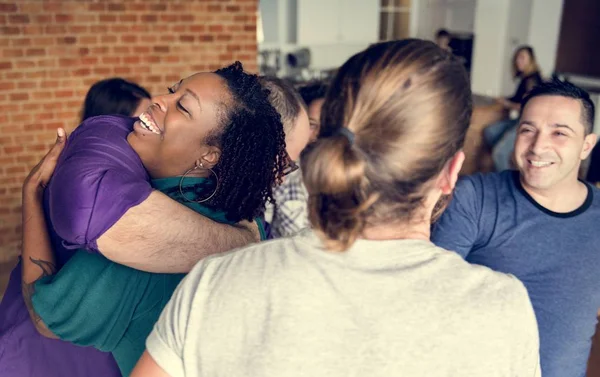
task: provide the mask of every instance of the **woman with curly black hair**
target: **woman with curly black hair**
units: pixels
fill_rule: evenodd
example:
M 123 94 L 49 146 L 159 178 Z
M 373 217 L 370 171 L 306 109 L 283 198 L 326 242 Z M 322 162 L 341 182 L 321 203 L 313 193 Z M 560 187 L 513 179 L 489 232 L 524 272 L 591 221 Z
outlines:
M 144 340 L 184 274 L 158 274 L 139 271 L 110 261 L 99 254 L 93 243 L 98 234 L 109 227 L 130 207 L 147 196 L 151 189 L 159 190 L 194 211 L 221 223 L 234 224 L 241 220 L 258 221 L 262 240 L 266 236 L 259 218 L 276 182 L 280 181 L 290 163 L 285 147 L 285 137 L 279 113 L 269 102 L 268 94 L 255 75 L 244 73 L 240 62 L 212 73 L 199 73 L 182 80 L 169 89 L 169 94 L 153 98 L 153 103 L 138 119 L 118 116 L 96 117 L 84 122 L 71 136 L 58 162 L 54 176 L 47 189 L 48 216 L 60 239 L 54 243 L 55 256 L 43 225 L 43 211 L 40 203 L 28 203 L 32 196 L 24 194 L 24 217 L 38 219 L 24 225 L 23 266 L 23 296 L 36 329 L 45 336 L 112 353 L 122 374 L 127 376 L 144 350 Z M 66 347 L 64 342 L 31 336 L 27 341 L 53 342 L 63 353 L 52 355 L 65 364 L 80 363 L 69 375 L 95 375 L 94 370 L 103 370 L 104 365 L 85 365 L 86 348 Z M 30 176 L 23 191 L 42 191 Z M 44 355 L 33 355 L 29 358 L 44 365 Z M 71 248 L 88 249 L 73 252 L 60 248 L 61 243 Z

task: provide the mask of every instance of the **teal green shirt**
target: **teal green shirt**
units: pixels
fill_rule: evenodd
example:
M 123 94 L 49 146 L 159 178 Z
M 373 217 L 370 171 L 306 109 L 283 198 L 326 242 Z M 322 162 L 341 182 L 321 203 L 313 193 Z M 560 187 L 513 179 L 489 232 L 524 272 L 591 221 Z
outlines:
M 92 346 L 102 351 L 112 353 L 123 375 L 128 376 L 144 351 L 146 339 L 178 284 L 186 274 L 157 274 L 139 271 L 110 261 L 101 255 L 80 250 L 68 261 L 56 275 L 42 279 L 36 283 L 36 292 L 32 299 L 34 308 L 51 331 L 61 339 L 82 346 Z M 196 203 L 184 200 L 179 193 L 179 178 L 166 178 L 152 181 L 152 186 L 195 211 L 217 222 L 228 223 L 223 212 L 216 211 Z M 204 178 L 186 178 L 184 187 L 207 183 Z M 257 219 L 262 240 L 266 238 L 263 223 Z M 186 192 L 186 197 L 192 198 L 193 192 Z

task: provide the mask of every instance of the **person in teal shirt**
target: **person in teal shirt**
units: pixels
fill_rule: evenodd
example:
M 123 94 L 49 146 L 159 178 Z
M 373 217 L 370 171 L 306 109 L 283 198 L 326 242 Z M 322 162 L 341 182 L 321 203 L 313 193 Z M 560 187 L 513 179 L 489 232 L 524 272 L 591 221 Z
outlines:
M 169 94 L 153 98 L 153 104 L 139 119 L 113 116 L 91 118 L 77 128 L 55 162 L 56 170 L 50 183 L 39 181 L 43 162 L 35 168 L 24 184 L 23 265 L 23 295 L 33 322 L 40 333 L 82 346 L 90 346 L 112 353 L 123 375 L 127 376 L 143 352 L 145 340 L 184 274 L 159 274 L 142 272 L 110 261 L 97 251 L 96 239 L 128 210 L 150 194 L 145 185 L 165 194 L 196 212 L 217 222 L 235 224 L 242 220 L 257 221 L 262 240 L 266 238 L 261 217 L 266 202 L 272 199 L 272 189 L 293 166 L 286 151 L 285 136 L 280 115 L 269 101 L 269 92 L 262 87 L 256 76 L 245 73 L 239 63 L 212 73 L 201 73 L 186 78 L 169 89 Z M 78 227 L 66 238 L 66 222 Z M 59 214 L 77 218 L 62 223 Z M 44 208 L 50 220 L 46 231 Z M 49 242 L 55 240 L 56 232 L 63 242 Z
M 33 297 L 33 304 L 36 311 L 51 331 L 60 338 L 81 346 L 93 346 L 103 351 L 112 353 L 123 375 L 128 376 L 145 349 L 145 341 L 177 286 L 186 274 L 155 274 L 137 270 L 112 262 L 101 255 L 79 250 L 56 275 L 42 278 L 36 283 L 36 293 Z M 193 210 L 218 222 L 232 224 L 226 217 L 224 212 L 212 209 L 197 203 L 183 199 L 179 191 L 180 177 L 151 180 L 152 186 Z M 183 182 L 183 190 L 196 187 L 193 200 L 197 200 L 206 191 L 208 196 L 215 186 L 203 178 L 186 178 Z M 266 238 L 262 221 L 257 218 L 262 241 Z M 185 196 L 191 198 L 192 194 L 191 190 Z M 198 187 L 208 187 L 199 191 Z

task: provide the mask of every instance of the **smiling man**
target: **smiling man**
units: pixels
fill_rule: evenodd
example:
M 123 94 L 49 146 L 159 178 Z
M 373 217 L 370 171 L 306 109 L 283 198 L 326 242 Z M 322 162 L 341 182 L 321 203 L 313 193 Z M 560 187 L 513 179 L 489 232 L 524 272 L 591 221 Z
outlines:
M 586 92 L 572 84 L 554 81 L 535 87 L 524 100 L 515 146 L 515 160 L 519 170 L 467 177 L 458 184 L 452 201 L 439 222 L 435 225 L 432 239 L 438 246 L 458 252 L 470 262 L 515 275 L 527 287 L 536 315 L 539 327 L 542 374 L 546 377 L 584 377 L 600 299 L 600 234 L 597 229 L 600 219 L 600 191 L 577 179 L 581 162 L 591 153 L 597 137 L 592 132 L 594 106 Z

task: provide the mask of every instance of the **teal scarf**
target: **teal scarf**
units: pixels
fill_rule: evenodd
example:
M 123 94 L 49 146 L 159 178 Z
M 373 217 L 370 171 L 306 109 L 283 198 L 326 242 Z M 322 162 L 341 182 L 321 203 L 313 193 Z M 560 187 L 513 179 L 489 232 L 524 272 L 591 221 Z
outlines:
M 200 203 L 194 202 L 207 198 L 213 193 L 215 188 L 214 181 L 206 178 L 191 177 L 187 177 L 182 180 L 181 177 L 170 177 L 150 180 L 152 187 L 162 192 L 178 202 L 186 206 L 194 211 L 203 215 L 215 221 L 222 223 L 233 224 L 226 219 L 224 212 L 215 210 L 205 206 Z

